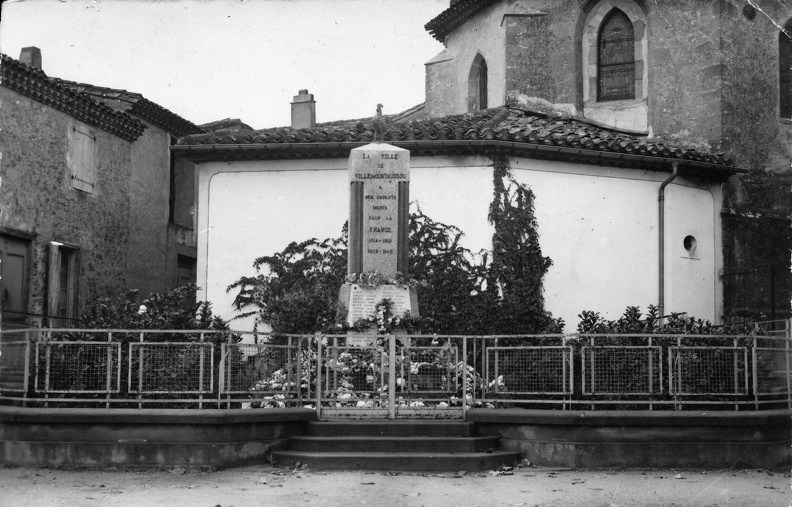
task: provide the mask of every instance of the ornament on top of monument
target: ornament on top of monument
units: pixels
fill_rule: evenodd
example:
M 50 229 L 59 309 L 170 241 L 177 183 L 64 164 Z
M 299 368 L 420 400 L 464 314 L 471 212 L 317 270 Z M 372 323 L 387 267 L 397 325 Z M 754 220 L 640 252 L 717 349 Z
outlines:
M 391 301 L 393 315 L 400 316 L 408 313 L 414 317 L 418 316 L 416 288 L 402 281 L 409 280 L 408 268 L 410 151 L 380 141 L 350 150 L 348 171 L 350 186 L 348 277 L 339 294 L 339 303 L 346 311 L 348 325 L 369 317 L 376 312 L 376 306 L 386 300 Z M 381 136 L 384 126 L 382 120 L 380 103 L 375 120 L 375 133 Z
M 383 139 L 385 128 L 385 122 L 382 116 L 382 111 L 383 105 L 378 102 L 375 115 L 372 118 L 372 129 L 375 137 L 374 142 L 381 143 Z

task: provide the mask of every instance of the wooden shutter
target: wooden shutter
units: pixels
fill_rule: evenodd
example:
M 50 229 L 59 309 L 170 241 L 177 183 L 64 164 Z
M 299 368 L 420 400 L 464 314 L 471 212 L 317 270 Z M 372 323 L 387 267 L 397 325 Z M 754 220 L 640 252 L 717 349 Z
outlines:
M 613 9 L 605 18 L 601 27 L 598 48 L 598 101 L 635 99 L 635 80 L 634 33 L 632 24 L 627 16 L 621 10 Z
M 91 193 L 93 192 L 95 181 L 96 151 L 96 145 L 95 138 L 89 129 L 83 126 L 78 126 L 73 128 L 73 135 L 71 136 L 72 146 L 72 186 L 76 189 Z

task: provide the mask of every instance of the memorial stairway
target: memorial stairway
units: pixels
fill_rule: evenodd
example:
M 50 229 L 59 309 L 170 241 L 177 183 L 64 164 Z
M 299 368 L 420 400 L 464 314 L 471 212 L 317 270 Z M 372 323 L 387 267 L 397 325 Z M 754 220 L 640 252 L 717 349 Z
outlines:
M 519 459 L 517 453 L 499 451 L 499 437 L 476 437 L 474 423 L 463 422 L 412 420 L 368 420 L 363 421 L 322 421 L 309 423 L 306 435 L 290 437 L 288 449 L 272 452 L 278 464 L 284 466 L 306 465 L 312 469 L 418 471 L 477 471 L 495 469 L 502 465 L 511 465 Z

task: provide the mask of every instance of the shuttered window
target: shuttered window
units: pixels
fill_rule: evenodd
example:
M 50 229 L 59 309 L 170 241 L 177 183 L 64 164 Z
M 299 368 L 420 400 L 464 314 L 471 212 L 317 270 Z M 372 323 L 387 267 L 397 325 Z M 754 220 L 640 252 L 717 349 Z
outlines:
M 786 24 L 784 28 L 779 35 L 779 78 L 780 76 L 779 91 L 780 118 L 792 119 L 792 38 L 789 37 L 792 35 L 792 22 Z
M 620 9 L 613 9 L 605 18 L 601 26 L 598 45 L 598 62 L 597 66 L 598 76 L 598 101 L 635 99 L 635 67 L 634 30 L 628 17 Z
M 87 126 L 81 125 L 76 125 L 72 130 L 70 138 L 71 146 L 71 176 L 73 188 L 89 193 L 93 193 L 95 183 L 96 163 L 96 141 L 95 136 L 91 130 Z

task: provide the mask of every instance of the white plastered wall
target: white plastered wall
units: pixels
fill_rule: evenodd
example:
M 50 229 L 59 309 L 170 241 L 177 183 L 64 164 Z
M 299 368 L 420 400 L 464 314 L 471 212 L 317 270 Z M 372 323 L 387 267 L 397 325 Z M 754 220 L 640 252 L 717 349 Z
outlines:
M 544 280 L 546 309 L 567 322 L 567 331 L 574 331 L 581 310 L 594 310 L 611 319 L 618 318 L 628 305 L 638 305 L 645 311 L 649 304 L 658 304 L 658 189 L 666 173 L 517 158 L 511 160 L 514 179 L 533 188 L 541 248 L 554 261 Z M 211 163 L 199 164 L 198 286 L 203 288 L 199 296 L 212 302 L 216 313 L 225 317 L 234 316 L 231 305 L 235 293 L 225 289 L 239 277 L 254 274 L 252 263 L 257 257 L 282 251 L 290 242 L 339 236 L 349 210 L 347 159 L 330 160 Z M 720 203 L 709 188 L 698 188 L 680 177 L 666 189 L 666 278 L 667 282 L 666 307 L 669 311 L 685 311 L 700 318 L 716 320 L 719 293 L 717 274 L 720 237 L 715 219 Z M 457 226 L 465 232 L 463 244 L 474 252 L 491 247 L 492 229 L 486 218 L 492 195 L 492 170 L 489 159 L 477 157 L 412 157 L 410 195 L 432 219 Z M 697 237 L 698 260 L 684 259 L 679 250 L 685 235 Z M 249 329 L 251 322 L 235 322 L 233 328 Z

